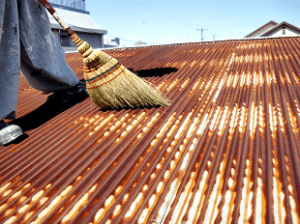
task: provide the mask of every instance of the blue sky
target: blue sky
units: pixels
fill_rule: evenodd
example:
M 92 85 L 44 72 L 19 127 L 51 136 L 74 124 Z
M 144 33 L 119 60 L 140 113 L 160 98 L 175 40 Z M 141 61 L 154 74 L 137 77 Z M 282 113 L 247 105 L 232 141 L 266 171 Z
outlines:
M 253 31 L 271 20 L 279 23 L 285 21 L 300 28 L 300 0 L 231 0 L 227 1 L 215 0 L 206 1 L 200 0 L 118 0 L 86 0 L 86 10 L 89 11 L 93 19 L 100 25 L 101 29 L 107 30 L 109 37 L 121 37 L 121 45 L 131 45 L 136 41 L 141 40 L 149 44 L 156 44 L 178 42 L 200 41 L 201 37 L 200 31 L 196 30 L 203 28 L 208 30 L 203 32 L 204 36 L 204 40 L 213 40 L 213 33 L 216 39 L 223 39 L 242 38 Z

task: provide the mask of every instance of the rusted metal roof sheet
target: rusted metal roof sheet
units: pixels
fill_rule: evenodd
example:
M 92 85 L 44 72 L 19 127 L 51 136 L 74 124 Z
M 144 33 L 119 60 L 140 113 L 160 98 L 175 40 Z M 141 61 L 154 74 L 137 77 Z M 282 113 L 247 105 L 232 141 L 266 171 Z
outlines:
M 173 103 L 167 108 L 101 111 L 87 99 L 61 111 L 50 118 L 35 112 L 40 110 L 48 97 L 29 87 L 21 77 L 18 113 L 18 119 L 26 128 L 27 138 L 20 142 L 0 148 L 0 223 L 103 223 L 107 224 L 132 223 L 300 223 L 300 165 L 299 161 L 300 93 L 299 87 L 300 75 L 300 38 L 288 38 L 220 41 L 110 50 L 108 53 L 158 87 Z M 78 76 L 82 78 L 81 58 L 80 54 L 68 54 L 67 60 Z M 32 116 L 42 121 L 34 125 L 27 124 Z

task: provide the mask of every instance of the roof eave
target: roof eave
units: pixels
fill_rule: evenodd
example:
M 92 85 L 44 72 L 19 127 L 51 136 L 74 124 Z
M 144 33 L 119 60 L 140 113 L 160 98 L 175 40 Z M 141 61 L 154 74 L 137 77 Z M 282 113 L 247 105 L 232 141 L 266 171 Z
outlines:
M 265 27 L 270 24 L 270 25 L 273 24 L 274 26 L 278 25 L 278 23 L 272 20 L 270 21 L 257 29 L 252 32 L 246 36 L 244 37 L 246 38 L 250 37 L 252 35 Z
M 71 29 L 75 32 L 91 33 L 98 34 L 107 34 L 107 30 L 96 29 L 86 28 L 78 27 L 74 26 L 70 26 Z M 51 23 L 51 29 L 55 29 L 62 30 L 64 29 L 58 24 Z
M 292 38 L 300 38 L 297 36 L 287 36 L 273 37 L 268 36 L 264 37 L 257 37 L 243 38 L 225 39 L 214 40 L 202 41 L 194 42 L 196 41 L 190 42 L 178 42 L 174 43 L 158 44 L 154 44 L 134 46 L 129 46 L 114 48 L 104 48 L 94 49 L 97 50 L 102 50 L 100 49 L 111 50 L 121 49 L 123 50 L 127 49 L 142 48 L 150 47 L 163 46 L 171 46 L 180 45 L 197 44 L 201 43 L 205 44 L 212 43 L 224 42 L 237 41 L 245 41 L 269 39 L 273 39 Z
M 283 22 L 277 25 L 271 29 L 267 31 L 260 36 L 265 37 L 277 29 L 284 25 L 285 26 L 286 26 L 299 32 L 300 32 L 300 28 L 297 27 L 292 25 L 293 24 L 286 23 L 288 22 L 283 21 Z

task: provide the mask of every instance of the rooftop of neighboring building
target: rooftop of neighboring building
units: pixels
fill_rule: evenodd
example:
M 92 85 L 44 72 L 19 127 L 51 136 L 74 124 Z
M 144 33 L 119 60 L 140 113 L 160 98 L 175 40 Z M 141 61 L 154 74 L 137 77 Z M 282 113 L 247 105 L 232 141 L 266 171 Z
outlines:
M 102 30 L 99 25 L 94 21 L 89 12 L 81 10 L 55 4 L 50 4 L 53 6 L 57 13 L 71 28 L 74 31 L 93 33 L 106 34 L 107 32 L 106 30 Z M 53 17 L 50 13 L 47 12 L 50 20 L 51 26 L 51 28 L 62 29 L 61 27 Z

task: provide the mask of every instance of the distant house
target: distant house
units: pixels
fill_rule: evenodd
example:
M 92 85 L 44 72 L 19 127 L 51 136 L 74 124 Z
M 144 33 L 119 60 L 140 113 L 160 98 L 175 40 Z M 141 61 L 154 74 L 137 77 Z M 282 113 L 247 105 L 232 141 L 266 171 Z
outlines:
M 107 34 L 107 31 L 100 29 L 100 27 L 91 17 L 89 12 L 82 10 L 68 7 L 52 3 L 51 4 L 53 7 L 57 12 L 57 13 L 78 36 L 85 41 L 86 41 L 94 48 L 104 48 L 104 34 Z M 65 51 L 69 51 L 77 49 L 76 45 L 71 41 L 67 34 L 50 14 L 48 13 L 50 21 L 51 29 L 55 35 L 57 39 L 61 44 Z
M 256 30 L 245 36 L 245 38 L 256 37 L 271 37 L 290 36 L 295 36 L 300 35 L 300 28 L 297 27 L 284 21 L 283 22 L 279 24 L 276 22 L 271 20 L 271 21 L 262 26 Z
M 145 46 L 148 44 L 144 42 L 143 43 L 140 39 L 138 42 L 134 43 L 134 46 Z
M 120 43 L 120 39 L 116 37 L 115 38 L 104 36 L 104 46 L 102 47 L 106 48 L 110 48 L 119 47 Z

